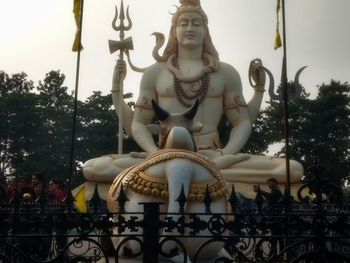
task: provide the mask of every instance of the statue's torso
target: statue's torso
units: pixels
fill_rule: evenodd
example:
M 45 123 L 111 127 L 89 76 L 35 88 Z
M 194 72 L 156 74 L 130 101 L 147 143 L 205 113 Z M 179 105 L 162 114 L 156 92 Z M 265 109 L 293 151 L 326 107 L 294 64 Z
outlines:
M 209 74 L 209 82 L 207 95 L 200 105 L 194 121 L 200 121 L 203 125 L 203 129 L 200 133 L 208 133 L 216 131 L 223 112 L 223 101 L 225 90 L 225 79 L 219 68 L 218 71 Z M 188 108 L 181 104 L 177 97 L 174 86 L 174 75 L 166 68 L 165 64 L 162 63 L 158 76 L 154 81 L 155 89 L 159 105 L 163 108 L 170 112 L 185 112 Z M 192 87 L 192 83 L 187 84 L 182 82 L 181 83 L 182 88 L 187 91 Z M 195 101 L 195 98 L 192 102 L 192 105 Z

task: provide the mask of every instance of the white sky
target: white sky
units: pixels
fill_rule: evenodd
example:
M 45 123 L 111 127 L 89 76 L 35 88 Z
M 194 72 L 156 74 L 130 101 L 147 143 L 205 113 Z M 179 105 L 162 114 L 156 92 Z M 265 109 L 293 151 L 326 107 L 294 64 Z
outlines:
M 9 74 L 25 71 L 33 81 L 42 80 L 47 72 L 58 69 L 67 76 L 65 85 L 74 90 L 76 63 L 76 53 L 70 52 L 75 33 L 75 25 L 72 12 L 73 0 L 0 0 L 0 69 Z M 342 81 L 350 81 L 350 0 L 286 0 L 287 31 L 288 78 L 292 80 L 297 70 L 304 65 L 308 66 L 301 76 L 300 81 L 314 96 L 317 92 L 316 84 L 329 83 L 331 78 Z M 232 64 L 241 74 L 246 100 L 250 99 L 252 90 L 248 83 L 247 71 L 250 60 L 257 57 L 261 58 L 266 67 L 272 71 L 277 83 L 280 79 L 282 55 L 282 49 L 275 51 L 273 48 L 276 18 L 275 13 L 275 0 L 202 0 L 202 6 L 209 18 L 209 28 L 215 45 L 222 61 Z M 114 14 L 114 6 L 119 4 L 120 0 L 85 0 L 82 41 L 85 49 L 81 54 L 81 66 L 79 98 L 83 99 L 91 95 L 93 90 L 99 90 L 106 94 L 110 91 L 112 74 L 117 54 L 110 55 L 108 47 L 108 39 L 117 40 L 119 34 L 110 27 Z M 149 66 L 153 61 L 151 54 L 154 43 L 154 37 L 149 35 L 155 31 L 163 32 L 167 37 L 171 17 L 169 12 L 176 10 L 173 6 L 178 4 L 178 0 L 124 0 L 125 5 L 129 5 L 133 28 L 125 36 L 132 36 L 135 50 L 131 53 L 134 64 L 141 67 Z M 132 92 L 137 96 L 141 74 L 129 71 L 125 84 L 125 92 Z M 263 99 L 269 99 L 267 95 Z

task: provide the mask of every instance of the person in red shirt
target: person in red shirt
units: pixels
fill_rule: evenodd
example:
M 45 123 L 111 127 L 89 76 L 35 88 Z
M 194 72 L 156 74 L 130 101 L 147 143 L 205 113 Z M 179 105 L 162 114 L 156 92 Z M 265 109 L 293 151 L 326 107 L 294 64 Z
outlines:
M 59 203 L 63 203 L 64 200 L 67 194 L 66 193 L 64 190 L 64 185 L 62 181 L 58 178 L 55 177 L 50 180 L 48 186 L 48 199 L 52 202 Z

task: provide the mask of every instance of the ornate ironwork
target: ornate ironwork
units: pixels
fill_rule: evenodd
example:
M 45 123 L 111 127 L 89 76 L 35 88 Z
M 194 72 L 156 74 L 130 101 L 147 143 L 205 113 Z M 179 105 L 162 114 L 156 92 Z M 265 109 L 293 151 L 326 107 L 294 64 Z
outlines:
M 104 201 L 99 198 L 97 187 L 90 203 L 90 213 L 80 213 L 74 210 L 73 199 L 69 198 L 67 203 L 61 204 L 48 203 L 46 198 L 42 197 L 36 202 L 20 202 L 17 197 L 6 203 L 3 199 L 0 204 L 0 262 L 97 262 L 102 259 L 109 263 L 113 259 L 118 263 L 122 257 L 139 258 L 140 262 L 157 262 L 161 259 L 183 254 L 183 262 L 187 262 L 187 243 L 200 241 L 197 250 L 192 257 L 192 262 L 200 262 L 201 255 L 211 246 L 218 244 L 222 247 L 221 254 L 212 258 L 213 262 L 350 262 L 350 203 L 341 196 L 341 191 L 333 184 L 320 177 L 322 171 L 315 156 L 314 166 L 310 168 L 298 195 L 298 199 L 293 201 L 289 210 L 282 204 L 272 208 L 257 198 L 253 200 L 247 199 L 235 192 L 234 186 L 228 201 L 232 210 L 225 214 L 210 213 L 210 200 L 205 200 L 207 213 L 184 213 L 184 202 L 188 201 L 179 195 L 180 209 L 179 213 L 167 214 L 160 212 L 161 203 L 143 203 L 144 213 L 130 213 L 124 210 L 115 214 L 106 213 Z M 117 199 L 121 208 L 129 200 L 122 190 L 121 195 Z M 119 239 L 118 245 L 114 246 L 111 239 Z M 169 244 L 177 244 L 170 250 Z M 124 246 L 132 241 L 133 246 Z

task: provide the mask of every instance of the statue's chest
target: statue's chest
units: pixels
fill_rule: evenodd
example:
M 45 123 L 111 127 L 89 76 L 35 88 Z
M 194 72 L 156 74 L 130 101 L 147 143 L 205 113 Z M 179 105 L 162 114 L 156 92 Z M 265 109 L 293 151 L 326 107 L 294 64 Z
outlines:
M 182 82 L 174 79 L 174 76 L 171 74 L 167 74 L 159 78 L 156 82 L 156 91 L 158 96 L 163 97 L 172 97 L 181 96 L 185 98 L 192 99 L 199 98 L 202 94 L 206 94 L 206 97 L 219 97 L 223 95 L 224 89 L 224 82 L 218 77 L 216 73 L 210 73 L 207 79 L 203 78 L 197 81 L 189 83 Z

